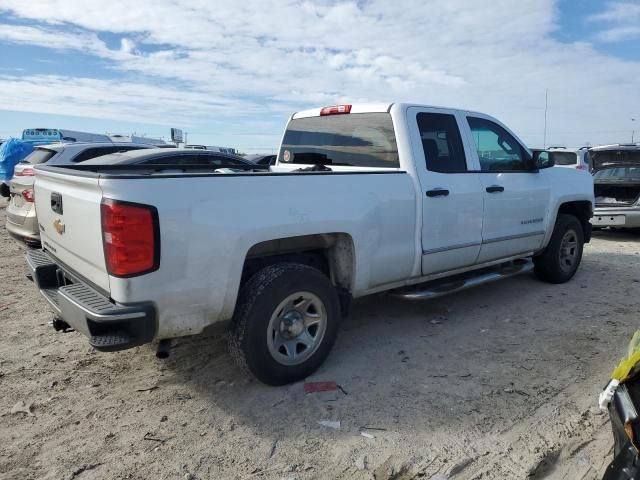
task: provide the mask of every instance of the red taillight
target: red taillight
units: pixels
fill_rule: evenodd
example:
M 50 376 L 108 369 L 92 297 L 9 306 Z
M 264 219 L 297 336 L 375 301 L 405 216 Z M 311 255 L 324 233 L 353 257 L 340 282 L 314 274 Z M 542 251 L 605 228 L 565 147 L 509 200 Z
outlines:
M 22 191 L 22 196 L 26 202 L 33 203 L 34 201 L 34 192 L 33 188 L 27 188 Z
M 323 116 L 327 115 L 344 114 L 349 114 L 353 105 L 341 105 L 331 106 L 325 107 L 320 110 L 320 115 Z
M 35 174 L 33 167 L 26 167 L 24 168 L 19 168 L 21 169 L 16 168 L 14 172 L 14 175 L 19 177 L 20 176 L 34 176 Z
M 103 242 L 107 270 L 110 275 L 120 277 L 127 277 L 139 275 L 158 269 L 160 257 L 159 230 L 157 211 L 154 207 L 150 206 L 110 200 L 103 200 L 101 207 Z
M 579 165 L 575 167 L 577 168 L 575 169 L 582 170 L 588 170 L 588 167 L 583 165 Z

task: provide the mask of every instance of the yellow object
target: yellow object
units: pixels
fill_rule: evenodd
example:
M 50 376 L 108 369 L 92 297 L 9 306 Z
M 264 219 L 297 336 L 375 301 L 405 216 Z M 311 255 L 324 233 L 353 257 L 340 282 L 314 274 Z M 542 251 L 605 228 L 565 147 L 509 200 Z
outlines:
M 612 378 L 618 380 L 621 384 L 628 379 L 632 371 L 637 364 L 640 363 L 640 329 L 634 333 L 634 334 L 629 344 L 626 358 L 625 358 L 617 365 L 612 374 Z

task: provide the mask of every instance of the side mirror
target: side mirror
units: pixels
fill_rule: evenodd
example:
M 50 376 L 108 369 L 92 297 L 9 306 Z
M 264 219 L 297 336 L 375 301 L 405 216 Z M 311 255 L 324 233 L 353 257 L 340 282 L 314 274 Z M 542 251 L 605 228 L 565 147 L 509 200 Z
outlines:
M 547 151 L 535 151 L 533 157 L 533 163 L 537 169 L 543 169 L 553 167 L 555 164 L 551 154 Z

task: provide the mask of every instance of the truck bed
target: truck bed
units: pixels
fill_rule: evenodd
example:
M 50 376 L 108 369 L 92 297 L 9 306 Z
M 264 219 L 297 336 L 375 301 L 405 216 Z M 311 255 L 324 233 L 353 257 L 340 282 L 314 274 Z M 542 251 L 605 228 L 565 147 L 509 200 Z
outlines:
M 77 273 L 105 291 L 113 301 L 123 304 L 144 301 L 154 301 L 160 314 L 158 336 L 162 338 L 197 333 L 213 321 L 229 319 L 232 315 L 241 278 L 244 260 L 257 245 L 274 239 L 326 234 L 332 232 L 345 235 L 354 245 L 356 269 L 352 287 L 353 296 L 362 295 L 380 285 L 418 275 L 421 252 L 416 227 L 416 196 L 411 177 L 403 171 L 376 169 L 344 169 L 325 172 L 295 172 L 291 171 L 220 173 L 189 168 L 181 171 L 163 166 L 161 170 L 131 166 L 125 167 L 76 165 L 67 167 L 37 167 L 36 200 L 38 215 L 45 229 L 44 249 Z M 160 227 L 160 266 L 158 270 L 138 277 L 118 278 L 108 275 L 105 267 L 100 229 L 100 202 L 105 199 L 122 200 L 157 207 Z M 50 210 L 50 195 L 55 192 L 61 195 L 65 210 L 62 216 Z M 55 220 L 61 220 L 65 226 L 64 234 L 51 233 Z

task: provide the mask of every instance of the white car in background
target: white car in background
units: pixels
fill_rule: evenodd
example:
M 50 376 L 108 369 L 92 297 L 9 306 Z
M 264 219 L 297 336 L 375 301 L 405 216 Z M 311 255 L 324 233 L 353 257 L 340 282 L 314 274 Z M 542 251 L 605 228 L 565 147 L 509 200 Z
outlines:
M 589 163 L 589 149 L 586 147 L 575 148 L 557 147 L 551 147 L 546 150 L 551 154 L 551 156 L 554 162 L 555 166 L 566 168 L 572 168 L 589 171 L 590 170 Z

